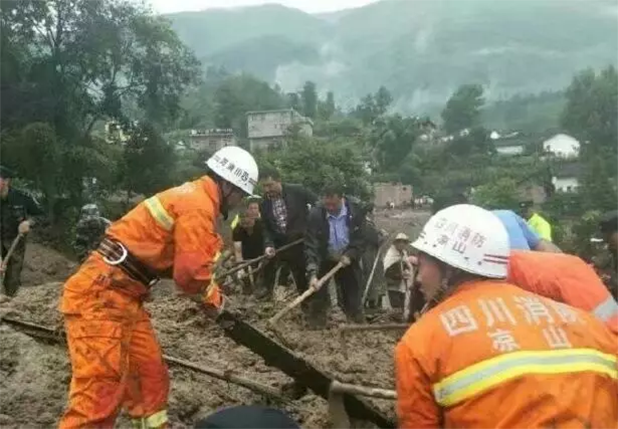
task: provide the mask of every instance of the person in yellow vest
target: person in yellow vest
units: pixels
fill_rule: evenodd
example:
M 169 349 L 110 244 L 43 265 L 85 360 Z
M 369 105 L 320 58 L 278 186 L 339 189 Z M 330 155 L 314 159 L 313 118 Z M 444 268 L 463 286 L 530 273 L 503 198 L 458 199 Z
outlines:
M 544 218 L 535 210 L 533 201 L 524 201 L 520 203 L 520 215 L 526 219 L 528 224 L 532 230 L 538 234 L 540 238 L 552 242 L 552 228 L 549 222 Z

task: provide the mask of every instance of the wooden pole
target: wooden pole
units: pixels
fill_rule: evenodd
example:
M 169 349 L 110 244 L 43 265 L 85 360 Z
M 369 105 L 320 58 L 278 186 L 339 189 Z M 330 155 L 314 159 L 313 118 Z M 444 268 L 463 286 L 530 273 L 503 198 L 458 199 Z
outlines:
M 354 325 L 344 325 L 339 328 L 341 332 L 360 331 L 364 331 L 373 330 L 377 331 L 384 330 L 404 330 L 409 328 L 411 326 L 408 324 L 403 324 L 385 324 L 379 325 L 377 324 L 373 325 L 369 324 L 365 325 L 364 324 Z
M 237 376 L 228 371 L 222 371 L 217 369 L 200 366 L 188 361 L 166 355 L 162 355 L 166 362 L 207 375 L 225 381 L 244 387 L 255 392 L 275 399 L 282 402 L 289 402 L 281 396 L 279 390 L 243 377 Z
M 313 287 L 309 287 L 303 294 L 299 296 L 293 301 L 269 320 L 268 323 L 270 326 L 274 326 L 283 316 L 306 300 L 310 296 L 316 292 L 342 268 L 345 266 L 340 262 L 337 265 L 321 278 L 319 279 L 317 284 Z
M 382 399 L 389 399 L 393 400 L 397 399 L 397 395 L 396 391 L 378 388 L 368 387 L 344 383 L 335 380 L 331 383 L 330 390 L 331 392 L 344 393 Z
M 262 255 L 258 257 L 247 261 L 246 261 L 227 271 L 218 275 L 217 274 L 217 278 L 225 278 L 247 267 L 263 260 L 267 258 L 267 255 Z M 275 254 L 279 253 L 288 249 L 294 246 L 302 243 L 305 239 L 300 239 L 281 247 L 276 250 Z
M 380 246 L 378 249 L 376 256 L 373 263 L 372 269 L 366 283 L 362 299 L 363 306 L 365 305 L 367 300 L 370 288 L 380 256 L 381 256 L 381 251 L 382 247 Z
M 25 234 L 19 233 L 17 237 L 13 241 L 5 257 L 2 261 L 0 265 L 0 288 L 4 289 L 3 288 L 3 283 L 6 270 L 8 266 L 9 261 L 17 246 Z

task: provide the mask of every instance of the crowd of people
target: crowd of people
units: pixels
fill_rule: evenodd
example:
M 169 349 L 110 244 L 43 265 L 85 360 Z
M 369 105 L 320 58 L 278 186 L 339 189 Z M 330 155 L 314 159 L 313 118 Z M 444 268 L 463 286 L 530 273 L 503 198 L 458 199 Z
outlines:
M 302 306 L 308 329 L 327 329 L 331 302 L 328 287 L 316 288 L 320 278 L 339 265 L 334 278 L 337 302 L 350 323 L 365 323 L 368 312 L 396 309 L 411 326 L 397 346 L 394 361 L 397 387 L 397 413 L 400 427 L 559 427 L 579 424 L 585 427 L 614 427 L 618 418 L 618 304 L 596 274 L 582 259 L 562 253 L 552 241 L 551 226 L 529 202 L 522 202 L 520 214 L 507 210 L 489 211 L 460 200 L 438 208 L 414 241 L 402 231 L 391 238 L 373 223 L 373 206 L 346 194 L 339 184 L 329 184 L 317 195 L 301 185 L 285 183 L 277 169 L 265 168 L 260 171 L 252 155 L 239 147 L 225 147 L 207 160 L 205 176 L 147 198 L 115 223 L 104 218 L 95 204 L 83 207 L 75 242 L 82 266 L 65 283 L 61 303 L 73 371 L 67 408 L 60 422 L 60 428 L 113 427 L 118 412 L 125 407 L 137 428 L 161 428 L 167 425 L 168 374 L 155 333 L 143 303 L 160 278 L 170 276 L 185 293 L 201 305 L 206 316 L 215 320 L 227 305 L 216 270 L 225 246 L 216 228 L 217 218 L 239 207 L 238 215 L 232 222 L 232 253 L 236 263 L 257 260 L 236 275 L 245 293 L 253 293 L 258 300 L 271 300 L 276 283 L 295 284 L 299 295 L 311 287 L 318 289 Z M 2 260 L 17 237 L 24 237 L 41 211 L 35 199 L 11 187 L 11 171 L 2 167 L 0 187 L 2 202 Z M 199 427 L 261 427 L 255 419 L 275 416 L 281 427 L 297 427 L 278 413 L 259 408 L 247 410 L 260 418 L 239 421 L 223 411 Z M 4 287 L 8 296 L 17 292 L 25 239 L 8 259 Z M 617 217 L 615 211 L 604 217 L 599 228 L 615 260 L 618 243 Z M 263 195 L 254 195 L 259 182 Z

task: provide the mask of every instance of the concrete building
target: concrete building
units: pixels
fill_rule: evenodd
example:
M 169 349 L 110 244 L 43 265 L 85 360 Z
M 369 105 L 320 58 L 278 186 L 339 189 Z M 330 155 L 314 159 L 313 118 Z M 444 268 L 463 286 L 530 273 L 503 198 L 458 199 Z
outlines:
M 413 189 L 411 185 L 404 185 L 400 183 L 376 183 L 374 187 L 374 195 L 375 197 L 374 202 L 376 207 L 386 207 L 389 202 L 394 204 L 396 208 L 409 205 L 413 202 Z
M 563 134 L 558 134 L 543 142 L 543 152 L 562 158 L 571 158 L 579 156 L 580 145 L 579 141 L 569 135 Z
M 286 109 L 284 110 L 259 111 L 247 112 L 247 125 L 250 150 L 263 149 L 268 149 L 281 145 L 285 145 L 285 137 L 293 126 L 297 126 L 300 133 L 309 136 L 313 136 L 313 122 L 308 118 L 301 115 L 293 109 Z
M 207 130 L 191 130 L 189 146 L 194 150 L 201 151 L 206 151 L 213 152 L 227 146 L 235 146 L 239 145 L 232 129 L 209 129 Z
M 526 142 L 525 138 L 518 132 L 514 132 L 504 135 L 500 135 L 497 131 L 493 131 L 490 135 L 490 137 L 498 154 L 510 156 L 519 155 L 524 153 Z
M 581 164 L 578 162 L 569 162 L 558 165 L 553 168 L 552 183 L 557 192 L 571 192 L 576 191 L 579 185 L 579 179 L 581 172 Z

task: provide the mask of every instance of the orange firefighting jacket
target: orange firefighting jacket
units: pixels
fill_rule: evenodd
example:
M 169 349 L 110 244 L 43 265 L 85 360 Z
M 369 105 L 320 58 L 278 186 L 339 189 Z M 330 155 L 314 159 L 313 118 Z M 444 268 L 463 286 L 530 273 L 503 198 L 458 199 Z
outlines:
M 167 190 L 145 200 L 108 228 L 107 235 L 111 238 L 120 242 L 140 261 L 160 273 L 173 267 L 173 278 L 176 284 L 188 294 L 196 294 L 206 291 L 218 304 L 219 298 L 218 287 L 210 287 L 214 261 L 222 246 L 222 240 L 215 230 L 216 220 L 219 214 L 219 193 L 217 185 L 210 177 L 204 176 L 198 180 Z
M 509 282 L 527 290 L 551 299 L 591 312 L 608 326 L 614 333 L 618 334 L 618 304 L 593 269 L 578 257 L 566 254 L 528 251 L 512 251 L 509 261 Z
M 397 393 L 397 411 L 400 428 L 436 428 L 440 427 L 469 428 L 584 428 L 591 427 L 616 428 L 618 424 L 618 381 L 617 358 L 618 338 L 591 314 L 539 296 L 507 283 L 496 281 L 479 281 L 461 285 L 454 293 L 412 325 L 397 345 L 395 354 Z

